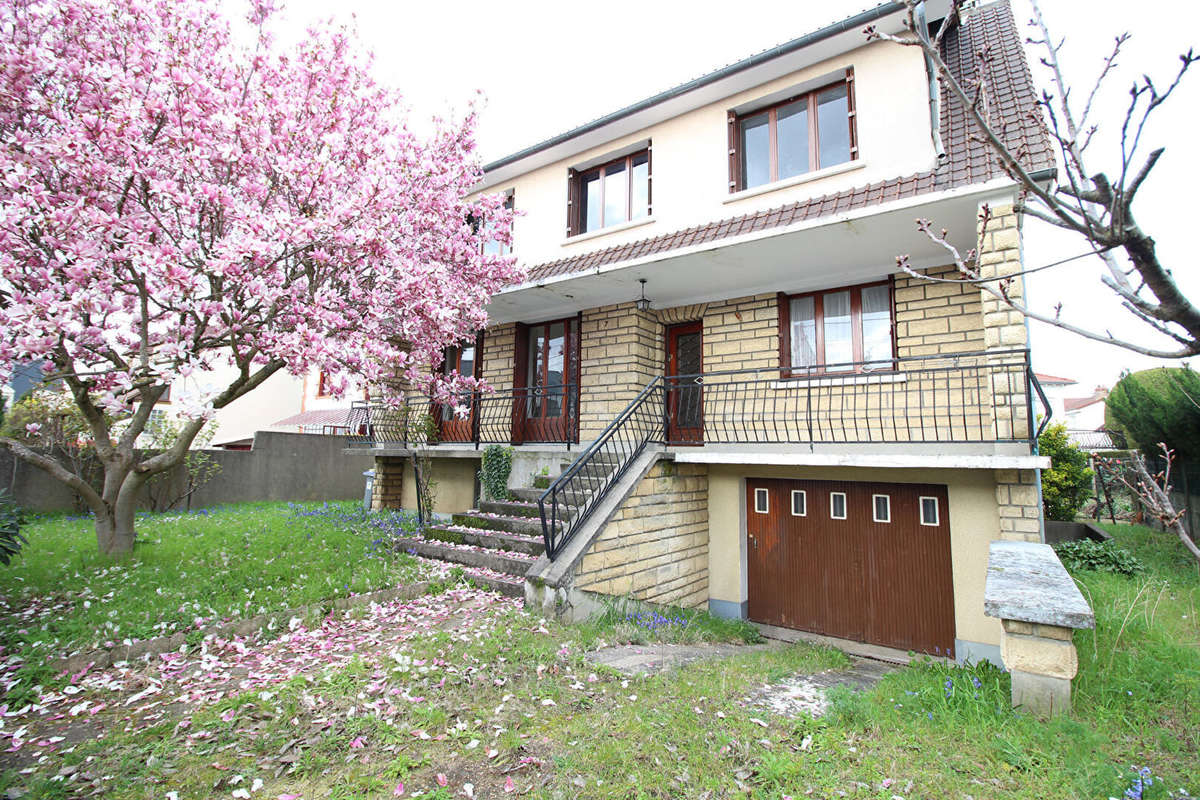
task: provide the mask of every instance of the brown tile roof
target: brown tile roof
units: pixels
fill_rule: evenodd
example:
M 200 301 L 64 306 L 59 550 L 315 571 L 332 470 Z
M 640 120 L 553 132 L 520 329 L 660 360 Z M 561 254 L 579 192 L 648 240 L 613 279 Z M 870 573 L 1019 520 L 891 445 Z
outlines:
M 302 412 L 277 421 L 270 426 L 274 427 L 315 426 L 345 426 L 349 418 L 350 408 L 328 408 Z
M 1039 383 L 1047 385 L 1073 385 L 1077 383 L 1074 379 L 1056 376 L 1038 372 L 1035 375 Z
M 886 202 L 988 181 L 1005 175 L 986 145 L 972 139 L 967 111 L 942 88 L 940 126 L 947 157 L 935 170 L 887 180 L 744 215 L 529 267 L 529 282 L 584 272 L 612 264 L 749 233 L 771 229 Z M 1008 0 L 1003 0 L 971 13 L 964 24 L 947 32 L 942 43 L 944 59 L 964 86 L 974 77 L 979 52 L 988 53 L 990 99 L 993 119 L 998 120 L 1006 143 L 1032 171 L 1054 167 L 1055 161 L 1041 117 L 1034 112 L 1036 93 Z
M 1110 391 L 1106 387 L 1098 386 L 1094 390 L 1091 396 L 1079 398 L 1070 398 L 1064 399 L 1064 411 L 1074 411 L 1091 405 L 1098 402 L 1105 401 Z

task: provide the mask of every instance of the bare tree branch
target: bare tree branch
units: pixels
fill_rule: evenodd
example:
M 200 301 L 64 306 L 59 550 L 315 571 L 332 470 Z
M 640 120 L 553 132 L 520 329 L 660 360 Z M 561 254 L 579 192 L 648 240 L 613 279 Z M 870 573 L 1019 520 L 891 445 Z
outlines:
M 1028 154 L 1009 146 L 1004 126 L 991 118 L 988 91 L 990 57 L 986 49 L 976 54 L 974 77 L 961 79 L 944 60 L 941 46 L 945 33 L 959 23 L 960 4 L 955 1 L 933 40 L 919 27 L 918 0 L 903 0 L 907 8 L 906 26 L 913 36 L 898 36 L 867 28 L 867 37 L 923 50 L 950 101 L 958 103 L 974 127 L 973 140 L 985 144 L 1021 190 L 1016 211 L 1081 236 L 1105 266 L 1098 279 L 1121 300 L 1121 305 L 1155 334 L 1165 336 L 1181 346 L 1167 349 L 1066 322 L 1061 318 L 1062 304 L 1057 304 L 1053 315 L 1033 311 L 1010 288 L 1026 271 L 997 279 L 983 279 L 977 260 L 978 248 L 965 254 L 950 244 L 946 235 L 935 236 L 928 221 L 918 221 L 919 228 L 948 252 L 961 276 L 1025 316 L 1084 337 L 1154 357 L 1179 358 L 1200 354 L 1200 310 L 1179 288 L 1170 270 L 1158 257 L 1154 239 L 1138 227 L 1131 205 L 1165 150 L 1159 146 L 1148 155 L 1136 173 L 1133 169 L 1149 117 L 1165 104 L 1198 58 L 1191 49 L 1180 57 L 1180 64 L 1170 84 L 1162 90 L 1145 74 L 1133 86 L 1120 131 L 1120 158 L 1115 181 L 1104 171 L 1090 171 L 1083 155 L 1098 127 L 1090 121 L 1103 88 L 1115 72 L 1121 54 L 1130 37 L 1126 32 L 1116 36 L 1078 115 L 1072 103 L 1072 91 L 1059 57 L 1066 40 L 1053 38 L 1037 0 L 1032 0 L 1034 34 L 1027 43 L 1042 50 L 1040 61 L 1049 71 L 1053 94 L 1045 91 L 1026 113 L 1046 123 L 1046 134 L 1061 156 L 1060 179 L 1052 189 L 1034 180 L 1024 160 Z M 904 256 L 897 260 L 904 272 L 924 280 L 936 280 L 910 269 Z M 1128 262 L 1118 261 L 1117 252 L 1123 253 Z

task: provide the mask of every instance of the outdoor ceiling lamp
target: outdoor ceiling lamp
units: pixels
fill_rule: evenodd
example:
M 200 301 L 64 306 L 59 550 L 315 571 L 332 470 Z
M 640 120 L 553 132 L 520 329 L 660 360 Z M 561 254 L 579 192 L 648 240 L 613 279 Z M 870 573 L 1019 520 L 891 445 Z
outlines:
M 648 279 L 640 278 L 639 282 L 641 285 L 641 294 L 640 298 L 636 300 L 636 308 L 640 311 L 648 311 L 651 307 L 651 301 L 646 298 L 645 293 L 645 285 Z

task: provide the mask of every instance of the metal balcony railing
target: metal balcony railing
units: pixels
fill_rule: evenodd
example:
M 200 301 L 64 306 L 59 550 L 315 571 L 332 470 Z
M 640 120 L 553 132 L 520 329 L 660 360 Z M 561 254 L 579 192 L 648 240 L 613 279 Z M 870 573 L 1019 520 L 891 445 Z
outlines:
M 1038 431 L 1033 410 L 1034 395 L 1044 398 L 1032 372 L 1026 349 L 901 358 L 882 362 L 857 362 L 809 367 L 728 370 L 666 378 L 666 443 L 670 445 L 721 444 L 1005 443 L 1032 442 Z
M 450 403 L 442 404 L 419 400 L 398 407 L 379 402 L 358 401 L 353 403 L 346 423 L 351 439 L 351 446 L 408 448 L 440 443 L 461 443 L 474 445 L 523 443 L 528 442 L 571 444 L 578 441 L 579 393 L 576 383 L 502 390 L 483 390 L 454 396 Z

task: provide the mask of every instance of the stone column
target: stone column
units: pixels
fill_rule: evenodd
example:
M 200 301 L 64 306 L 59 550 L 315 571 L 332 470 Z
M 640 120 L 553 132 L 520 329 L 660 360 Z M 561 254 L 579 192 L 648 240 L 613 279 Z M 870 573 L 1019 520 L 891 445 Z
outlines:
M 985 284 L 989 288 L 1000 289 L 1000 279 L 1019 273 L 1023 268 L 1020 218 L 1011 204 L 991 208 L 991 218 L 985 231 L 980 224 L 980 274 L 985 279 L 998 279 Z M 996 438 L 1004 439 L 1025 437 L 1029 429 L 1027 400 L 1028 386 L 1023 370 L 1000 365 L 1016 364 L 1019 356 L 997 356 L 988 360 L 992 367 L 990 385 Z M 1028 336 L 1024 316 L 982 288 L 980 288 L 986 350 L 996 353 L 1028 347 Z M 1016 276 L 1007 285 L 1007 295 L 1019 301 L 1024 295 L 1024 277 Z
M 1011 674 L 1013 707 L 1041 716 L 1049 716 L 1069 711 L 1071 702 L 1071 681 L 1077 672 L 1078 664 L 1073 638 L 1073 630 L 1095 627 L 1094 614 L 1071 577 L 1048 545 L 1030 542 L 994 541 L 990 547 L 985 593 L 985 615 L 1002 620 L 1001 647 L 1002 661 Z
M 402 508 L 402 495 L 404 466 L 407 461 L 406 457 L 375 456 L 375 475 L 372 494 L 371 509 L 374 510 Z
M 1003 469 L 994 471 L 999 522 L 999 538 L 1003 540 L 1037 542 L 1042 541 L 1041 509 L 1038 494 L 1036 470 Z
M 1002 621 L 1001 651 L 1002 661 L 1011 674 L 1013 706 L 1044 717 L 1069 711 L 1071 706 L 1071 681 L 1077 672 L 1078 664 L 1072 628 L 1006 619 Z

